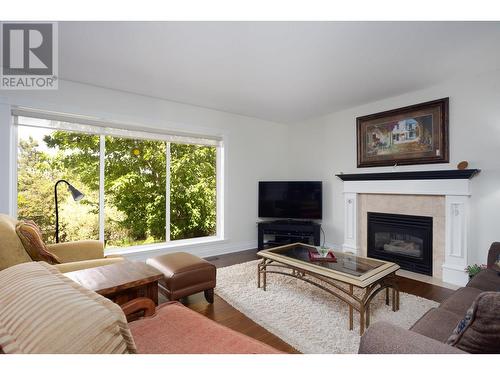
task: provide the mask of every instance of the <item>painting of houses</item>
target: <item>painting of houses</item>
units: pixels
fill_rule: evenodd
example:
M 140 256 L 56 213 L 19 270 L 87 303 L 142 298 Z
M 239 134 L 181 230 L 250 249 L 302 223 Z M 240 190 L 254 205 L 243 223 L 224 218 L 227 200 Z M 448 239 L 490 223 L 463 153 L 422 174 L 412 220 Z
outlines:
M 427 102 L 367 115 L 356 118 L 357 134 L 357 145 L 358 167 L 394 166 L 396 164 L 406 164 L 445 163 L 449 162 L 448 114 L 449 108 L 449 98 L 443 98 Z
M 418 142 L 422 131 L 422 127 L 415 119 L 411 118 L 400 121 L 394 127 L 392 131 L 392 135 L 391 139 L 393 144 L 399 144 L 411 142 Z
M 404 154 L 432 151 L 432 115 L 426 115 L 417 117 L 402 119 L 402 120 L 371 125 L 367 128 L 366 137 L 367 154 L 374 156 L 379 155 Z

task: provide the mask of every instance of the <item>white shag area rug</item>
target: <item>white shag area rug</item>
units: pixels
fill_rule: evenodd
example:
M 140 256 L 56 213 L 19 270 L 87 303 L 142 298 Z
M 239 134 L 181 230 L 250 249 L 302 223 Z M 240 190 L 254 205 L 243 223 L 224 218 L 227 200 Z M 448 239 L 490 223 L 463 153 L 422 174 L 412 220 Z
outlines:
M 274 274 L 267 274 L 267 291 L 257 288 L 257 260 L 228 267 L 217 269 L 217 285 L 215 293 L 248 317 L 302 353 L 357 353 L 359 344 L 359 314 L 354 310 L 354 330 L 348 331 L 348 305 L 317 287 L 291 277 Z M 382 320 L 387 321 L 407 329 L 422 316 L 430 308 L 438 306 L 437 302 L 400 292 L 400 310 L 394 313 L 391 306 L 385 305 L 385 293 L 381 292 L 371 301 L 371 323 Z

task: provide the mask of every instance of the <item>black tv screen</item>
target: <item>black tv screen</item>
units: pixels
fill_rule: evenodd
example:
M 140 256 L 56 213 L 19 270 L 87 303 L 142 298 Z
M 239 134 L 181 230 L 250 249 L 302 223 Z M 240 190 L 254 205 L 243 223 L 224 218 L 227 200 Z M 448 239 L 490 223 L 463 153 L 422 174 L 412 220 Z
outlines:
M 283 182 L 269 181 L 261 181 L 259 184 L 259 201 L 258 216 L 264 218 L 306 219 L 322 219 L 322 181 L 287 181 Z

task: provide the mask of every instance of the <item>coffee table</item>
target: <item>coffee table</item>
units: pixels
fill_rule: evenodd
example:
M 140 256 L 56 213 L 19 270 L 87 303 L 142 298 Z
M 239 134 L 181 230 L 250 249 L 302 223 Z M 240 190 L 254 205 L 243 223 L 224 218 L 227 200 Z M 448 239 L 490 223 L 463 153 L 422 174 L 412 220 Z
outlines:
M 163 274 L 152 267 L 142 262 L 136 261 L 124 261 L 108 265 L 86 269 L 66 273 L 63 274 L 86 288 L 94 291 L 120 305 L 139 297 L 146 297 L 154 301 L 155 305 L 158 305 L 158 280 L 162 278 Z
M 358 311 L 360 316 L 360 336 L 370 324 L 370 302 L 382 290 L 386 291 L 386 304 L 389 305 L 389 290 L 392 290 L 392 311 L 399 311 L 399 289 L 395 273 L 400 268 L 397 264 L 376 259 L 361 257 L 339 251 L 335 252 L 336 262 L 309 260 L 309 250 L 316 252 L 316 247 L 300 243 L 296 243 L 257 252 L 258 256 L 262 257 L 262 261 L 258 265 L 258 287 L 266 291 L 267 279 L 267 274 L 280 274 L 296 278 L 318 287 L 338 298 L 349 306 L 349 330 L 353 330 L 353 310 Z M 360 289 L 356 294 L 354 288 Z

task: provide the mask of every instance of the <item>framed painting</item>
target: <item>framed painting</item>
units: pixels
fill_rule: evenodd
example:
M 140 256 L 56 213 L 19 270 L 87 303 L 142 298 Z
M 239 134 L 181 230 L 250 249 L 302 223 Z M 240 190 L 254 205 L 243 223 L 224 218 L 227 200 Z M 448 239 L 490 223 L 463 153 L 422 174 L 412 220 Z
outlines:
M 441 99 L 378 113 L 357 118 L 357 167 L 369 167 L 436 163 L 449 163 L 449 148 L 448 125 L 449 98 Z

